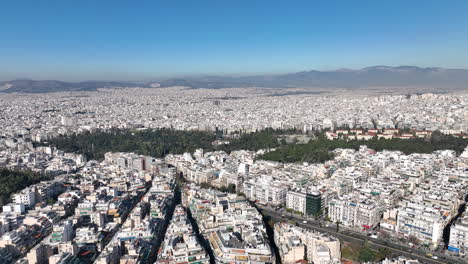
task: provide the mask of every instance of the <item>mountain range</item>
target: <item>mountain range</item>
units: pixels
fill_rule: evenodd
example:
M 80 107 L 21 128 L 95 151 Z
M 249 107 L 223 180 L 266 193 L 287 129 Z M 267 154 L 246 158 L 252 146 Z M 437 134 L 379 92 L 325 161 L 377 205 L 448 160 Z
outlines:
M 14 92 L 23 93 L 44 93 L 53 92 L 76 91 L 94 91 L 99 88 L 122 87 L 136 87 L 137 83 L 127 82 L 101 81 L 68 82 L 53 80 L 13 80 L 9 81 L 0 82 L 0 92 L 10 93 Z
M 427 68 L 408 66 L 391 67 L 387 66 L 374 66 L 356 70 L 344 69 L 329 71 L 316 71 L 316 70 L 274 75 L 232 76 L 210 76 L 175 78 L 158 80 L 151 82 L 90 81 L 80 82 L 67 82 L 52 80 L 17 80 L 0 82 L 0 92 L 39 93 L 67 91 L 94 91 L 100 88 L 150 87 L 160 87 L 183 86 L 193 88 L 211 88 L 209 89 L 240 87 L 253 87 L 286 88 L 290 87 L 303 88 L 335 88 L 360 89 L 382 87 L 425 87 L 446 90 L 455 90 L 468 89 L 468 70 L 463 69 Z

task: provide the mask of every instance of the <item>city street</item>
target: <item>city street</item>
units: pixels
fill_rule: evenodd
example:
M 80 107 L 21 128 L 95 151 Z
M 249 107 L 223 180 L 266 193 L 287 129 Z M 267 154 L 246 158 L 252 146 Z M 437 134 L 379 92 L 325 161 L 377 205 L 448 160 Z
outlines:
M 341 240 L 349 242 L 362 244 L 367 240 L 370 247 L 374 249 L 383 248 L 389 249 L 397 255 L 402 255 L 419 260 L 424 263 L 431 263 L 435 264 L 448 263 L 467 263 L 460 260 L 449 258 L 447 256 L 439 254 L 433 254 L 439 258 L 437 260 L 426 256 L 426 255 L 423 251 L 381 240 L 367 237 L 363 235 L 344 230 L 337 232 L 335 227 L 320 227 L 318 222 L 292 215 L 287 215 L 283 216 L 278 214 L 278 211 L 265 207 L 258 206 L 258 208 L 265 216 L 269 216 L 274 221 L 294 222 L 301 227 L 333 235 Z M 302 222 L 307 220 L 307 223 Z

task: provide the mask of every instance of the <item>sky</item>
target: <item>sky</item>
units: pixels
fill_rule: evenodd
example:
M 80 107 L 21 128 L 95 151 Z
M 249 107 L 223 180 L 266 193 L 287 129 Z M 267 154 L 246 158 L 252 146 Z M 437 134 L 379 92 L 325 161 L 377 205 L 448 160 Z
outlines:
M 212 74 L 235 75 L 270 74 L 313 70 L 331 70 L 341 68 L 359 68 L 377 65 L 399 66 L 410 65 L 425 67 L 468 68 L 468 1 L 464 0 L 393 0 L 389 1 L 365 0 L 320 1 L 230 0 L 135 0 L 131 1 L 83 0 L 76 1 L 68 0 L 0 0 L 0 80 L 9 80 L 18 78 L 78 81 L 83 80 L 148 80 L 178 76 Z

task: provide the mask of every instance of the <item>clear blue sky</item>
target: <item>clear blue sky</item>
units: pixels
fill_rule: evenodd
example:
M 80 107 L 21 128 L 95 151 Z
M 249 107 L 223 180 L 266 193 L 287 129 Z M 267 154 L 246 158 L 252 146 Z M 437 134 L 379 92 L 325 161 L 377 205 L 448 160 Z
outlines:
M 19 78 L 71 80 L 100 79 L 132 80 L 184 75 L 211 74 L 245 74 L 290 72 L 315 69 L 358 68 L 375 65 L 408 65 L 459 68 L 468 68 L 468 0 L 414 0 L 364 1 L 356 0 L 328 1 L 308 0 L 300 1 L 212 0 L 147 0 L 120 1 L 94 0 L 2 0 L 0 4 L 0 80 Z

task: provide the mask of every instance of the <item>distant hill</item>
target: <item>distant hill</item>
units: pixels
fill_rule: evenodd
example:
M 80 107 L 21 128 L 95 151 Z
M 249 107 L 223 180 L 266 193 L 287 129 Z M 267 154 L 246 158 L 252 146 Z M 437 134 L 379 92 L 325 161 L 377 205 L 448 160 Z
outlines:
M 314 87 L 329 88 L 327 87 L 340 88 L 359 88 L 389 86 L 421 86 L 437 88 L 468 89 L 468 70 L 458 69 L 428 68 L 423 68 L 411 66 L 390 67 L 386 66 L 376 66 L 355 70 L 343 69 L 331 71 L 307 71 L 287 74 L 275 75 L 262 75 L 242 77 L 233 77 L 213 76 L 193 78 L 173 79 L 167 80 L 160 82 L 161 87 L 178 86 L 188 86 L 194 88 L 212 88 L 245 87 L 298 87 L 303 88 Z
M 145 83 L 90 81 L 73 83 L 52 80 L 48 81 L 17 80 L 5 82 L 0 82 L 0 92 L 40 93 L 66 91 L 93 91 L 99 88 L 105 88 L 112 87 L 116 88 L 133 87 L 160 87 L 183 86 L 194 88 L 212 88 L 253 87 L 286 88 L 290 87 L 307 88 L 346 88 L 353 89 L 375 87 L 412 87 L 423 87 L 455 90 L 468 89 L 468 70 L 460 69 L 426 68 L 411 66 L 390 67 L 386 66 L 374 66 L 357 70 L 343 69 L 331 71 L 307 71 L 287 74 L 271 75 L 261 75 L 234 77 L 228 76 L 209 76 L 166 79 L 151 83 Z
M 0 92 L 5 92 L 9 93 L 13 92 L 28 93 L 45 93 L 52 92 L 75 91 L 94 91 L 99 88 L 118 87 L 137 87 L 141 85 L 135 83 L 127 82 L 99 81 L 71 82 L 65 82 L 53 80 L 42 80 L 38 81 L 34 80 L 14 80 L 12 81 L 0 82 Z

